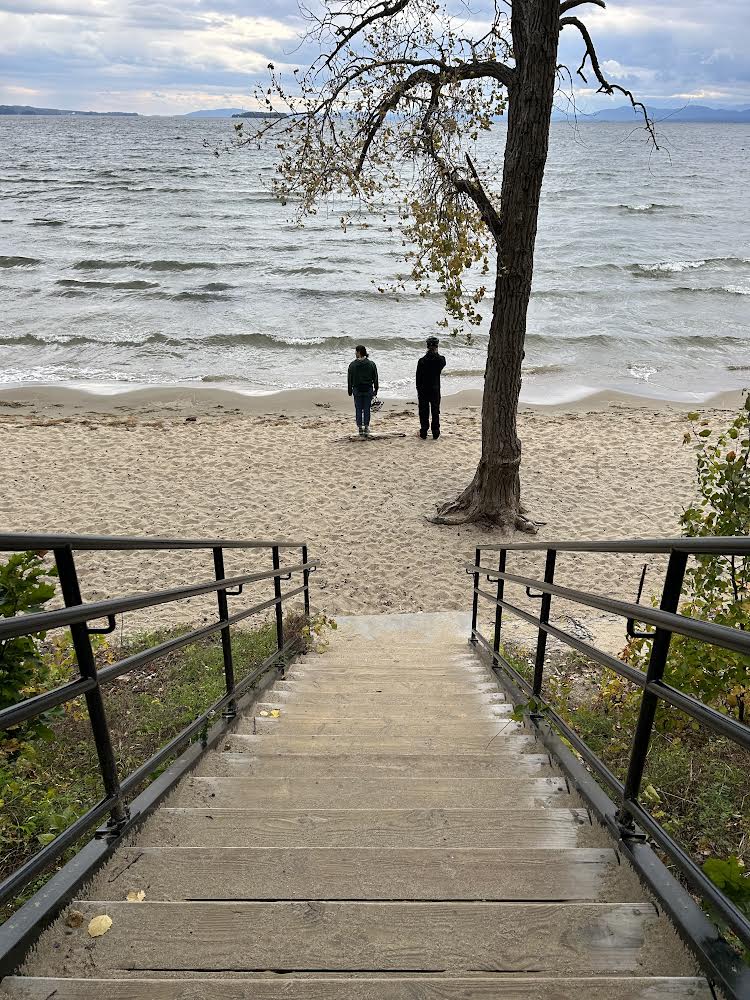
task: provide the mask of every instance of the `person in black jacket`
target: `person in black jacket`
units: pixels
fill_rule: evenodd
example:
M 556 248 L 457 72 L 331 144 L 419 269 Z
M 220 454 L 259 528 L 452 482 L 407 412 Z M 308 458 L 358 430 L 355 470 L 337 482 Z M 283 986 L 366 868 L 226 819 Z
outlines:
M 423 439 L 427 439 L 428 428 L 431 428 L 433 438 L 437 439 L 440 435 L 440 379 L 441 373 L 446 363 L 445 357 L 438 353 L 439 341 L 437 337 L 431 336 L 426 340 L 427 351 L 425 355 L 419 359 L 416 372 L 416 383 L 420 424 L 419 436 Z
M 371 407 L 371 401 L 378 393 L 378 373 L 376 365 L 368 357 L 368 352 L 364 346 L 360 345 L 355 348 L 355 360 L 349 365 L 347 379 L 349 396 L 353 396 L 355 405 L 355 417 L 358 427 L 360 437 L 369 437 L 369 430 Z

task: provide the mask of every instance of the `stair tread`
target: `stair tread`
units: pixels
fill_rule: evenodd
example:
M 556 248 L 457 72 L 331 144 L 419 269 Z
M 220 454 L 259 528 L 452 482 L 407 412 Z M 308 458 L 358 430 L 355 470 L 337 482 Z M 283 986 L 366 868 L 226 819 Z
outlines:
M 310 848 L 303 846 L 288 848 L 219 848 L 211 845 L 201 848 L 126 848 L 108 864 L 89 891 L 93 897 L 123 899 L 128 892 L 144 888 L 149 900 L 452 900 L 543 900 L 548 901 L 599 900 L 607 887 L 609 903 L 643 898 L 637 882 L 620 879 L 614 894 L 612 875 L 618 872 L 618 859 L 614 848 L 531 849 L 527 848 Z
M 60 921 L 49 930 L 47 942 L 70 973 L 100 969 L 140 972 L 180 970 L 207 971 L 382 971 L 447 972 L 474 971 L 533 972 L 546 974 L 624 972 L 679 975 L 675 957 L 647 946 L 663 919 L 650 903 L 533 903 L 247 902 L 143 902 L 138 904 L 82 899 L 73 904 L 84 916 L 84 924 L 70 935 Z M 113 921 L 109 932 L 93 941 L 85 931 L 89 920 L 105 911 Z
M 697 977 L 616 976 L 576 977 L 487 976 L 455 977 L 435 976 L 419 977 L 328 975 L 303 977 L 286 975 L 271 977 L 264 974 L 230 979 L 192 977 L 188 979 L 106 978 L 74 979 L 15 977 L 4 980 L 3 986 L 12 1000 L 99 1000 L 105 995 L 110 1000 L 185 1000 L 191 996 L 204 1000 L 364 1000 L 582 1000 L 711 1000 L 712 995 L 705 980 Z
M 337 846 L 407 847 L 478 846 L 575 847 L 580 827 L 590 827 L 587 810 L 576 808 L 536 809 L 358 809 L 223 809 L 168 806 L 162 808 L 145 824 L 138 837 L 141 846 L 203 846 L 207 843 L 217 846 Z

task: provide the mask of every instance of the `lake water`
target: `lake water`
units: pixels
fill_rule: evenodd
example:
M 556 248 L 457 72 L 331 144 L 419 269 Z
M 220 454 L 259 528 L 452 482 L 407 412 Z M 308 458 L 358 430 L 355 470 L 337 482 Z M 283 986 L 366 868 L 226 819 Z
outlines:
M 381 220 L 342 233 L 335 205 L 296 229 L 289 210 L 270 197 L 267 183 L 273 172 L 272 150 L 255 148 L 217 158 L 212 149 L 231 135 L 231 123 L 219 120 L 2 117 L 0 123 L 0 383 L 73 383 L 99 389 L 154 384 L 220 385 L 248 390 L 341 386 L 354 344 L 364 341 L 380 368 L 382 395 L 402 396 L 411 384 L 416 357 L 441 314 L 440 296 L 386 298 L 376 290 L 401 270 L 401 237 Z M 750 385 L 750 126 L 663 124 L 659 130 L 669 155 L 654 153 L 632 127 L 616 124 L 554 124 L 539 231 L 523 393 L 527 400 L 563 400 L 602 388 L 667 398 L 688 398 Z M 442 340 L 448 360 L 443 392 L 481 387 L 486 350 L 486 320 L 472 344 Z M 476 151 L 479 162 L 501 164 L 503 126 Z

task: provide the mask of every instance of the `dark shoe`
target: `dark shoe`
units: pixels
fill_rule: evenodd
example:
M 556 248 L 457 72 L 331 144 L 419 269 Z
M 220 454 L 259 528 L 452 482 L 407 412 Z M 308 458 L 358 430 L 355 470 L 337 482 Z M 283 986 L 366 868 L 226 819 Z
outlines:
M 440 437 L 440 432 L 436 433 L 433 433 L 433 439 L 436 440 Z
M 427 436 L 426 432 L 419 431 L 418 433 L 419 437 L 423 440 L 426 440 Z

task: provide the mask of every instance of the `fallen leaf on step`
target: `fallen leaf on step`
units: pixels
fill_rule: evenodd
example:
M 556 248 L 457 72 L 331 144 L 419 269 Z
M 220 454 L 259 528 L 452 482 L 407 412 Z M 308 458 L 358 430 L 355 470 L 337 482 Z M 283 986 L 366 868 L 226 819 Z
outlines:
M 270 715 L 273 718 L 279 718 L 281 714 L 280 710 L 278 709 L 275 709 L 271 710 Z
M 137 891 L 132 891 L 127 894 L 126 899 L 129 902 L 141 902 L 145 899 L 146 895 L 145 890 L 139 890 Z
M 104 914 L 93 917 L 88 926 L 88 934 L 92 937 L 98 937 L 107 933 L 110 929 L 112 925 L 112 920 L 110 916 Z
M 82 926 L 85 919 L 84 914 L 77 910 L 71 910 L 67 916 L 65 922 L 68 927 L 74 928 L 78 928 Z
M 258 714 L 262 717 L 268 717 L 269 713 L 265 710 L 261 710 Z

